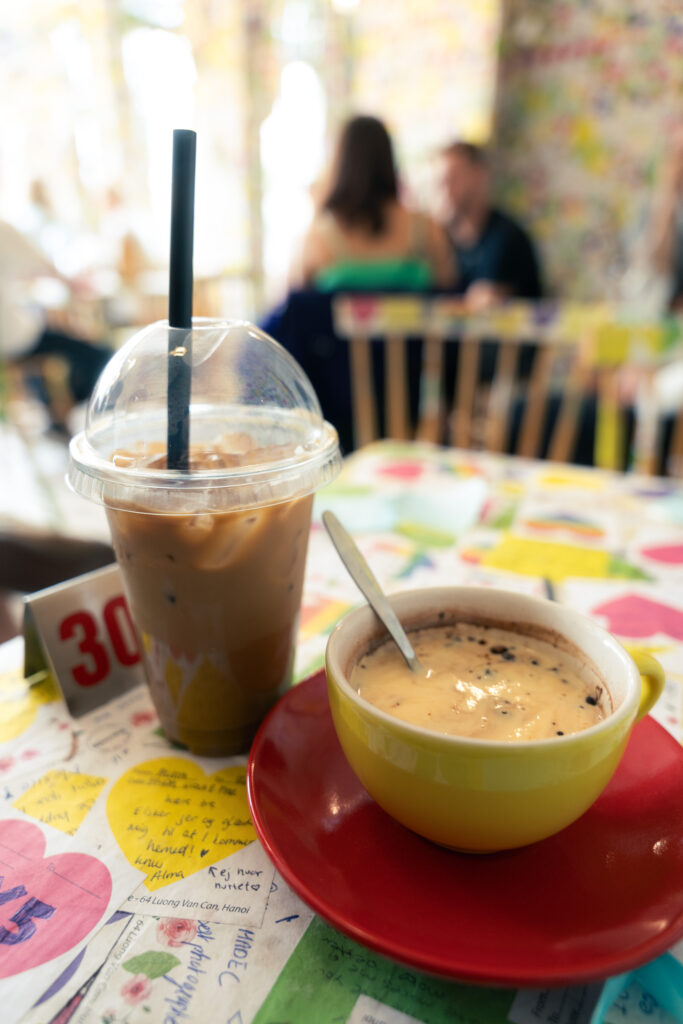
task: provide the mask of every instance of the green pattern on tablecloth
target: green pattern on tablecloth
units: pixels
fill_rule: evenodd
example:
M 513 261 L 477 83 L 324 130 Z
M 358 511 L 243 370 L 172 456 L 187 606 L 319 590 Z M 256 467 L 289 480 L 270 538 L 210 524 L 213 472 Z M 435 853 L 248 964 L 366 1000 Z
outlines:
M 506 1024 L 515 992 L 504 989 L 486 989 L 458 984 L 406 969 L 363 948 L 331 928 L 319 918 L 314 918 L 251 1024 L 282 1024 L 288 1022 L 299 1024 L 336 1024 L 347 1020 L 359 995 L 368 996 L 428 1024 Z

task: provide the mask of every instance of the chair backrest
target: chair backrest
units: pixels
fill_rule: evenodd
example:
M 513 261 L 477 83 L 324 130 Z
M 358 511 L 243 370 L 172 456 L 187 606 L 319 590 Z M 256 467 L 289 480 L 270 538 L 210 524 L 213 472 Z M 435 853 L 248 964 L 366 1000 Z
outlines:
M 543 307 L 526 303 L 510 305 L 478 317 L 465 316 L 461 301 L 446 296 L 373 295 L 337 295 L 333 301 L 334 332 L 348 340 L 355 444 L 360 447 L 381 435 L 401 439 L 414 438 L 461 447 L 513 452 L 528 457 L 544 455 L 565 462 L 572 456 L 579 419 L 578 413 L 589 372 L 578 358 L 579 344 L 565 325 L 543 316 Z M 410 338 L 421 338 L 421 362 L 417 416 L 412 418 L 410 406 L 411 379 L 406 356 Z M 380 427 L 371 354 L 373 343 L 384 347 L 384 427 Z
M 582 342 L 584 362 L 592 367 L 596 397 L 595 462 L 608 468 L 622 469 L 626 451 L 627 467 L 648 474 L 661 472 L 676 476 L 683 476 L 683 316 L 665 316 L 655 319 L 640 318 L 627 308 L 606 310 L 602 307 L 602 317 L 594 315 L 584 331 Z
M 461 301 L 447 296 L 371 295 L 336 295 L 332 309 L 335 332 L 349 341 L 354 434 L 357 446 L 381 436 L 421 439 L 463 447 L 512 452 L 522 456 L 589 462 L 605 468 L 683 474 L 683 317 L 641 318 L 629 310 L 604 303 L 514 302 L 474 316 L 466 314 Z M 409 337 L 421 337 L 422 349 L 417 416 L 411 417 L 408 398 L 415 383 L 405 365 Z M 384 427 L 380 428 L 370 353 L 372 344 L 384 347 Z M 681 398 L 664 410 L 657 394 L 663 371 L 671 374 L 675 365 Z M 635 386 L 624 389 L 624 370 Z

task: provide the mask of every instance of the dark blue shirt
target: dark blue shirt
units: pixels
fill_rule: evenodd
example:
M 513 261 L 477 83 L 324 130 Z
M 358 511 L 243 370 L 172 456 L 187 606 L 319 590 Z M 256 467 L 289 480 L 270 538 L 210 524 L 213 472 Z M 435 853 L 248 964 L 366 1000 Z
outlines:
M 458 292 L 465 292 L 474 281 L 485 280 L 509 287 L 511 297 L 536 300 L 542 296 L 542 287 L 538 259 L 530 237 L 517 221 L 499 209 L 493 207 L 480 238 L 473 246 L 464 247 L 452 241 L 459 268 Z

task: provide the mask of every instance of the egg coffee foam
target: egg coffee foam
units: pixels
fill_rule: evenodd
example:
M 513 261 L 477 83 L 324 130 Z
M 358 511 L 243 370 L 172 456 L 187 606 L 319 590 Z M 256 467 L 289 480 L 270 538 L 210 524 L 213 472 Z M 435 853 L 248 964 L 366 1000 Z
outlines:
M 559 643 L 488 624 L 459 622 L 413 630 L 409 635 L 417 656 L 427 670 L 427 678 L 420 677 L 409 669 L 392 640 L 384 642 L 358 659 L 351 672 L 350 683 L 365 700 L 397 718 L 437 732 L 474 738 L 510 741 L 547 739 L 580 731 L 600 722 L 612 710 L 608 692 L 598 674 Z

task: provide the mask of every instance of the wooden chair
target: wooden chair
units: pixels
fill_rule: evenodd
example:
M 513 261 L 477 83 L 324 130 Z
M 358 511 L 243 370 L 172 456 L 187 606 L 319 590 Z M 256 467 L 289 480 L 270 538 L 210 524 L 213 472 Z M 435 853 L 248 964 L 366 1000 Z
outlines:
M 569 461 L 574 451 L 583 413 L 592 404 L 596 422 L 592 460 L 600 467 L 653 473 L 661 469 L 662 423 L 652 395 L 654 372 L 673 360 L 683 358 L 683 320 L 638 321 L 630 314 L 604 304 L 514 302 L 475 316 L 467 315 L 459 300 L 443 296 L 391 295 L 338 295 L 333 302 L 335 333 L 348 340 L 355 442 L 357 447 L 383 436 L 401 439 L 412 438 L 532 457 L 543 455 L 555 461 Z M 411 423 L 406 349 L 410 336 L 423 339 L 417 423 Z M 372 343 L 384 347 L 384 427 L 380 429 L 371 358 Z M 677 474 L 683 465 L 683 407 L 672 426 L 668 465 Z M 454 395 L 444 394 L 444 362 L 449 345 L 457 349 Z M 640 383 L 635 402 L 622 394 L 621 380 L 625 366 L 638 369 Z M 482 379 L 480 368 L 483 350 L 492 338 L 497 344 L 494 370 Z M 530 343 L 536 348 L 529 374 L 520 373 L 523 347 Z M 631 440 L 628 422 L 633 423 Z
M 647 320 L 626 316 L 612 316 L 589 326 L 583 337 L 584 362 L 593 368 L 597 398 L 595 454 L 597 464 L 612 469 L 628 468 L 647 474 L 662 472 L 679 477 L 683 471 L 683 402 L 675 409 L 663 407 L 657 392 L 657 377 L 669 368 L 679 375 L 683 356 L 683 317 L 663 317 L 658 320 Z M 624 467 L 623 457 L 626 450 L 628 466 Z
M 567 331 L 544 323 L 540 313 L 530 332 L 528 303 L 523 310 L 511 307 L 476 318 L 466 316 L 460 302 L 447 297 L 338 295 L 333 302 L 334 331 L 349 342 L 352 405 L 356 446 L 366 445 L 380 436 L 377 398 L 373 380 L 371 345 L 379 339 L 384 348 L 384 387 L 385 421 L 382 436 L 400 439 L 414 439 L 501 452 L 511 449 L 516 423 L 514 453 L 531 458 L 543 452 L 552 459 L 567 461 L 571 456 L 576 434 L 579 407 L 585 391 L 588 372 L 579 361 L 579 346 Z M 406 350 L 411 336 L 423 339 L 417 424 L 411 424 Z M 450 345 L 457 354 L 454 395 L 446 396 L 444 384 L 445 355 Z M 486 380 L 479 371 L 484 347 L 492 338 L 498 342 L 494 370 Z M 528 379 L 521 379 L 520 364 L 523 347 L 531 342 L 536 348 Z

